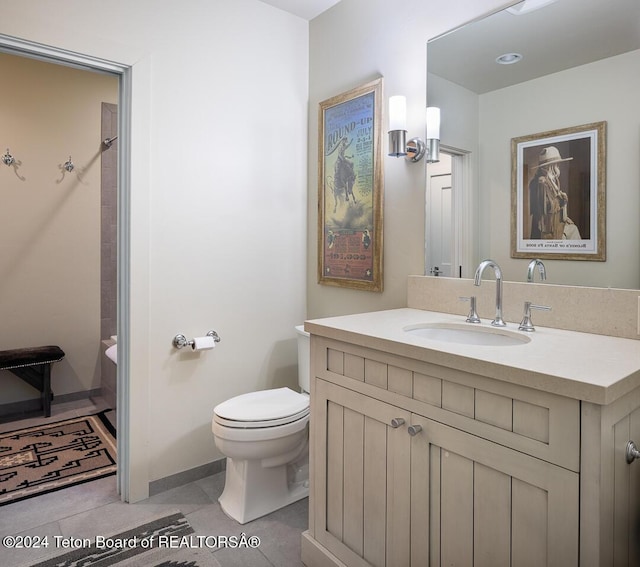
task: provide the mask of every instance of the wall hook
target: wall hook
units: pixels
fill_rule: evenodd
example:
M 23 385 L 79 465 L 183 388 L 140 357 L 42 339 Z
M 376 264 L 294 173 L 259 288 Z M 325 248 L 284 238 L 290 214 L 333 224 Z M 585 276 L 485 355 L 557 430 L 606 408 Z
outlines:
M 2 156 L 2 160 L 5 165 L 10 166 L 15 163 L 15 158 L 10 154 L 9 149 L 10 148 L 7 148 L 6 153 Z
M 69 156 L 69 158 L 67 162 L 65 162 L 63 166 L 66 171 L 71 172 L 74 170 L 75 166 L 72 161 L 71 156 Z
M 102 143 L 105 148 L 106 149 L 111 148 L 112 145 L 115 140 L 117 140 L 118 136 L 117 134 L 116 136 L 112 136 L 114 137 L 104 139 Z

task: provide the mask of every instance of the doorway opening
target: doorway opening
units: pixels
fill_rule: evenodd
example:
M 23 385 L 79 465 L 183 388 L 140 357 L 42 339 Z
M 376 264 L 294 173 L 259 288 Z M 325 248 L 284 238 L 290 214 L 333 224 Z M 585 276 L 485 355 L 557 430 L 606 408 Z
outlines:
M 463 150 L 441 147 L 439 162 L 427 164 L 427 182 L 425 204 L 425 275 L 461 278 L 470 277 L 474 259 L 474 245 L 472 237 L 476 219 L 473 214 L 473 198 L 470 182 L 470 153 Z
M 130 134 L 131 112 L 131 67 L 126 65 L 23 40 L 0 34 L 0 52 L 12 55 L 101 74 L 114 76 L 117 80 L 117 104 L 119 111 L 116 123 L 118 142 L 114 149 L 117 153 L 117 171 L 116 175 L 117 197 L 117 241 L 116 252 L 117 258 L 116 305 L 117 334 L 119 347 L 116 384 L 118 404 L 117 425 L 118 434 L 117 441 L 118 462 L 117 487 L 123 501 L 129 501 L 130 468 L 129 459 L 129 398 L 128 394 L 129 380 L 129 299 L 130 277 L 129 257 L 130 241 Z M 67 148 L 59 148 L 63 152 L 62 161 L 69 157 L 63 166 L 68 166 L 72 159 Z M 64 174 L 75 174 L 79 177 L 81 172 L 79 166 L 75 172 L 66 167 Z M 97 145 L 100 148 L 101 142 L 98 136 Z M 46 143 L 45 139 L 37 143 Z

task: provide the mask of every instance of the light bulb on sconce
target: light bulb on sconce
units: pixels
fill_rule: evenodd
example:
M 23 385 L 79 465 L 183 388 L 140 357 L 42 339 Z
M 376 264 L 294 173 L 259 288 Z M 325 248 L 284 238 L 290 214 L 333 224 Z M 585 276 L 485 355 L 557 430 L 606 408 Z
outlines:
M 398 95 L 389 97 L 389 156 L 398 157 L 405 156 L 412 154 L 410 158 L 411 162 L 417 162 L 424 156 L 426 149 L 424 142 L 419 138 L 412 138 L 407 143 L 406 136 L 407 132 L 406 107 L 406 97 Z
M 432 163 L 439 162 L 440 130 L 440 123 L 441 119 L 440 112 L 440 108 L 436 107 L 427 107 L 426 118 L 427 140 L 427 163 Z

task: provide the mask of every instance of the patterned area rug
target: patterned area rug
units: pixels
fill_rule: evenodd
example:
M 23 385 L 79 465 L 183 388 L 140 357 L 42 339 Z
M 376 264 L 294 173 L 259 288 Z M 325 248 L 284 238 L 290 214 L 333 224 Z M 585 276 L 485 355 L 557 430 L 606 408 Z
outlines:
M 213 557 L 212 551 L 200 545 L 192 527 L 180 512 L 175 513 L 113 536 L 98 538 L 92 541 L 76 540 L 77 549 L 34 565 L 33 567 L 107 567 L 111 566 L 126 567 L 220 567 L 220 563 Z
M 116 444 L 111 426 L 102 413 L 18 430 L 0 434 L 0 506 L 34 496 L 116 473 Z

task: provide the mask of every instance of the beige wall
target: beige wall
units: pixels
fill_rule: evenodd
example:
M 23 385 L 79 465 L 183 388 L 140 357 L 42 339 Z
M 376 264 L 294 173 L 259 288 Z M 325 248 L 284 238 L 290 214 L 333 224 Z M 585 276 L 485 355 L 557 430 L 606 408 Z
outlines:
M 53 388 L 56 395 L 89 390 L 100 386 L 100 194 L 101 102 L 117 102 L 118 79 L 113 76 L 89 72 L 8 54 L 0 53 L 0 126 L 2 155 L 8 147 L 16 160 L 16 168 L 0 164 L 0 258 L 0 348 L 7 349 L 56 344 L 66 352 L 66 359 L 53 368 Z M 37 392 L 7 371 L 3 371 L 0 404 L 40 397 Z M 71 155 L 75 171 L 67 172 L 61 167 Z
M 384 129 L 384 176 L 385 194 L 384 217 L 384 290 L 381 294 L 319 285 L 317 281 L 317 194 L 318 104 L 324 100 L 380 76 L 384 77 L 385 105 L 389 95 L 402 94 L 407 95 L 408 113 L 408 136 L 425 137 L 424 115 L 426 104 L 426 44 L 429 39 L 508 3 L 500 0 L 463 0 L 453 3 L 440 0 L 402 5 L 386 0 L 344 0 L 310 22 L 309 173 L 307 304 L 310 318 L 406 306 L 407 275 L 424 272 L 424 251 L 425 161 L 413 164 L 401 159 L 386 157 L 387 149 L 386 123 Z

